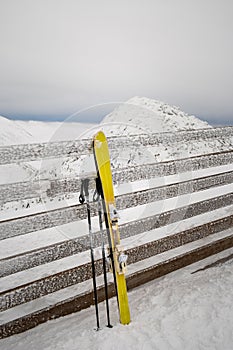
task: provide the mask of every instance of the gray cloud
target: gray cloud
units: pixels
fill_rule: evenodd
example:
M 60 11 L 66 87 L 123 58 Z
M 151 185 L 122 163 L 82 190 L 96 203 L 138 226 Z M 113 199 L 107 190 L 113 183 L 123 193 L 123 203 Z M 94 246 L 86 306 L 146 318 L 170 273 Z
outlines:
M 101 0 L 97 1 L 59 0 L 42 0 L 38 1 L 24 0 L 0 0 L 0 38 L 1 44 L 0 67 L 0 114 L 11 116 L 61 119 L 84 107 L 114 101 L 124 101 L 135 95 L 146 96 L 180 106 L 184 111 L 218 123 L 224 120 L 233 122 L 233 101 L 232 97 L 233 85 L 233 50 L 232 37 L 233 27 L 232 16 L 233 4 L 231 0 L 143 0 Z M 96 117 L 90 113 L 89 119 Z

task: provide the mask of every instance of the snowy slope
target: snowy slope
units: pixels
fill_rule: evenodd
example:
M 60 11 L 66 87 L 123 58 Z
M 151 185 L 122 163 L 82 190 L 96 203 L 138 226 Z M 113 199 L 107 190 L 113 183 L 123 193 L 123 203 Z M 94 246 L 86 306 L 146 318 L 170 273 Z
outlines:
M 24 128 L 22 123 L 13 121 L 10 120 L 1 116 L 0 117 L 0 146 L 12 144 L 28 143 L 33 142 L 33 137 L 31 133 Z
M 87 130 L 93 127 L 93 124 L 80 123 L 58 122 L 51 122 L 29 121 L 20 121 L 10 120 L 4 117 L 0 116 L 0 146 L 3 146 L 15 144 L 38 143 L 53 141 L 63 141 L 76 139 L 80 137 Z
M 156 133 L 185 130 L 191 130 L 211 127 L 208 123 L 200 120 L 181 111 L 178 107 L 172 106 L 162 102 L 144 97 L 133 97 L 126 102 L 120 105 L 112 112 L 104 118 L 101 124 L 106 124 L 104 127 L 105 132 L 110 135 L 118 134 L 141 133 Z

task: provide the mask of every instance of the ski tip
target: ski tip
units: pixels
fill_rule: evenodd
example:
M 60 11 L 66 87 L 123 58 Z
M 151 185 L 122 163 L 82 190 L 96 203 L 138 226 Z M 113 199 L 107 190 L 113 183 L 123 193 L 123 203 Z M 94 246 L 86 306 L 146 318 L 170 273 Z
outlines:
M 98 131 L 94 136 L 94 141 L 104 142 L 106 141 L 106 137 L 103 131 Z

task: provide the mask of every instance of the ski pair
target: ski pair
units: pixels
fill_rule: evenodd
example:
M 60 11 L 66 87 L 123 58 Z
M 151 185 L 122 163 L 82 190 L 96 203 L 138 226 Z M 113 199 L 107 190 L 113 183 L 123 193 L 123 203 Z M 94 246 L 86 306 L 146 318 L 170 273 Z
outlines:
M 120 322 L 125 325 L 130 323 L 130 315 L 126 282 L 125 276 L 126 266 L 126 261 L 127 257 L 124 253 L 120 243 L 120 235 L 118 225 L 118 216 L 116 208 L 113 186 L 111 167 L 108 145 L 106 137 L 102 131 L 100 131 L 94 136 L 93 143 L 93 148 L 98 180 L 100 185 L 100 192 L 102 199 L 104 215 L 104 219 L 108 238 L 109 248 L 109 254 L 111 262 L 114 279 L 119 311 Z
M 106 303 L 108 322 L 108 326 L 110 325 L 108 300 L 107 277 L 105 253 L 102 220 L 102 208 L 103 206 L 104 219 L 107 233 L 109 248 L 109 256 L 111 264 L 111 269 L 113 273 L 119 311 L 120 321 L 123 324 L 130 324 L 130 313 L 129 308 L 126 282 L 125 278 L 126 262 L 127 258 L 120 244 L 120 235 L 118 225 L 118 216 L 115 204 L 115 200 L 113 186 L 109 151 L 108 148 L 107 140 L 103 132 L 99 131 L 94 137 L 93 142 L 93 150 L 97 173 L 96 186 L 98 197 L 98 206 L 99 222 L 102 239 L 102 252 L 104 276 L 105 290 Z M 87 202 L 88 223 L 89 227 L 90 237 L 93 283 L 95 302 L 97 325 L 97 330 L 99 327 L 99 321 L 98 306 L 96 282 L 93 246 L 93 237 L 91 225 L 91 218 L 88 185 L 90 180 L 83 180 L 86 181 L 85 186 L 87 188 L 85 197 Z

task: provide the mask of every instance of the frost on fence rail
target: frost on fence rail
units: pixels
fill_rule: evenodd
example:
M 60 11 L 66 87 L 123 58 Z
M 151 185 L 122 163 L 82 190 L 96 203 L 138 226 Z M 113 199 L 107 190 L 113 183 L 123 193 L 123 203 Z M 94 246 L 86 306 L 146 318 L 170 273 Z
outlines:
M 0 277 L 2 277 L 29 268 L 57 260 L 65 257 L 83 252 L 89 249 L 89 239 L 87 234 L 74 239 L 70 239 L 50 245 L 46 247 L 41 247 L 35 250 L 26 252 L 23 254 L 15 255 L 2 260 L 0 260 Z M 212 211 L 222 206 L 226 206 L 232 203 L 232 194 L 228 194 L 227 196 L 221 196 L 180 208 L 154 215 L 154 216 L 130 222 L 120 226 L 122 239 L 135 236 L 146 231 L 146 227 L 148 232 L 152 230 L 166 225 L 169 223 L 173 223 L 181 219 L 187 218 L 208 212 L 210 206 Z M 224 218 L 221 218 L 210 223 L 203 225 L 204 230 L 199 226 L 189 229 L 174 235 L 177 236 L 179 245 L 184 244 L 191 240 L 199 239 L 203 237 L 217 232 L 232 227 L 233 216 L 230 215 Z M 102 242 L 101 232 L 95 232 L 93 246 L 98 248 Z M 159 251 L 153 253 L 158 255 L 161 245 L 158 243 L 156 235 L 153 242 Z M 172 246 L 169 248 L 174 248 L 174 239 L 167 238 Z M 187 236 L 186 239 L 180 237 L 187 232 Z M 135 247 L 136 251 L 139 247 Z M 195 238 L 193 235 L 195 232 Z
M 225 152 L 208 154 L 181 159 L 163 162 L 158 163 L 146 164 L 142 166 L 134 166 L 118 170 L 113 171 L 113 180 L 114 184 L 119 184 L 137 181 L 143 180 L 150 179 L 157 177 L 172 175 L 189 171 L 193 171 L 210 167 L 232 163 L 233 159 L 233 151 L 227 151 Z
M 73 205 L 73 206 L 50 210 L 45 212 L 37 213 L 13 219 L 2 221 L 0 223 L 0 239 L 4 239 L 40 230 L 62 225 L 72 222 L 81 220 L 86 218 L 86 211 L 84 206 L 80 205 Z M 137 206 L 154 202 L 158 200 L 170 198 L 180 195 L 199 191 L 207 188 L 220 186 L 221 185 L 227 184 L 232 181 L 232 172 L 217 175 L 184 182 L 180 184 L 173 184 L 169 186 L 160 187 L 156 188 L 123 195 L 116 197 L 117 207 L 121 209 L 131 208 Z M 232 204 L 232 193 L 223 196 L 225 205 L 229 205 Z M 92 206 L 91 216 L 96 216 L 98 212 L 97 204 L 95 202 Z M 221 195 L 215 205 L 222 202 Z M 207 201 L 209 206 L 213 211 L 213 205 Z M 162 217 L 163 213 L 158 215 Z M 177 212 L 181 210 L 178 208 Z M 224 206 L 223 202 L 221 205 Z
M 233 159 L 233 151 L 222 152 L 210 154 L 182 159 L 150 164 L 146 164 L 143 166 L 134 166 L 118 170 L 113 170 L 113 181 L 115 185 L 129 182 L 133 182 L 156 177 L 162 177 L 179 173 L 223 165 L 232 163 Z M 46 180 L 24 182 L 2 185 L 0 185 L 0 190 L 1 194 L 0 203 L 1 204 L 16 200 L 20 200 L 34 198 L 51 198 L 70 193 L 76 193 L 80 191 L 81 183 L 81 178 L 77 177 L 75 178 L 71 178 L 51 180 L 45 179 Z M 93 179 L 90 183 L 90 188 L 95 189 L 95 183 Z
M 200 141 L 219 138 L 224 137 L 224 138 L 228 137 L 233 136 L 233 126 L 223 127 L 202 129 L 192 130 L 187 130 L 172 132 L 145 134 L 130 135 L 126 137 L 112 137 L 108 138 L 109 149 L 112 149 L 126 147 L 132 147 L 132 144 L 134 147 L 143 146 L 156 146 L 160 144 L 172 144 L 177 142 Z
M 90 145 L 90 140 L 77 140 L 75 141 L 67 141 L 55 142 L 36 144 L 30 144 L 16 145 L 6 146 L 0 147 L 0 163 L 1 165 L 14 163 L 44 159 L 56 158 L 68 156 L 75 154 L 82 155 L 89 153 Z
M 83 236 L 78 238 L 58 243 L 29 252 L 22 255 L 20 254 L 0 261 L 0 277 L 4 277 L 14 273 L 60 259 L 83 252 L 89 245 L 88 236 Z M 221 231 L 226 230 L 232 227 L 233 215 L 223 218 L 218 219 L 210 223 L 205 223 L 199 226 L 194 227 L 172 235 L 172 237 L 168 236 L 159 239 L 138 247 L 132 248 L 135 252 L 133 259 L 130 253 L 128 263 L 132 263 L 136 262 L 142 258 L 142 254 L 138 254 L 138 250 L 144 247 L 145 251 L 144 259 L 148 258 L 148 255 L 154 255 L 159 254 L 169 249 L 175 248 L 186 243 L 202 238 Z M 102 241 L 101 233 L 99 231 L 95 236 L 94 246 L 98 247 L 101 245 Z
M 83 140 L 65 141 L 44 143 L 4 146 L 0 147 L 0 165 L 7 164 L 44 159 L 67 157 L 74 155 L 78 157 L 90 153 L 91 143 L 90 139 L 81 139 Z M 180 131 L 173 133 L 169 132 L 154 134 L 141 134 L 125 136 L 113 137 L 108 137 L 109 148 L 112 150 L 119 150 L 123 148 L 136 148 L 140 146 L 156 146 L 160 144 L 172 144 L 175 142 L 188 142 L 195 139 L 196 141 L 228 137 L 233 136 L 233 127 L 219 127 L 217 128 L 202 129 L 187 131 Z
M 8 290 L 4 290 L 1 296 L 1 309 L 5 310 L 10 307 L 24 303 L 25 298 L 29 301 L 46 294 L 52 293 L 58 290 L 77 283 L 81 283 L 91 278 L 91 269 L 90 263 L 88 263 L 71 268 L 64 269 L 58 272 L 54 271 L 48 276 L 44 275 L 41 279 L 25 285 L 17 285 L 15 289 Z M 183 231 L 173 235 L 172 237 L 163 237 L 160 239 L 141 244 L 142 245 L 129 248 L 126 252 L 129 257 L 128 263 L 131 264 L 135 263 L 164 252 L 179 247 L 183 244 L 192 242 L 218 232 L 231 226 L 231 222 L 228 220 L 222 219 L 212 222 L 212 225 L 206 224 Z M 96 265 L 97 275 L 102 275 L 101 260 L 97 260 Z M 228 237 L 232 246 L 232 235 Z M 224 245 L 226 245 L 225 240 L 224 238 Z M 227 243 L 227 247 L 231 246 Z

